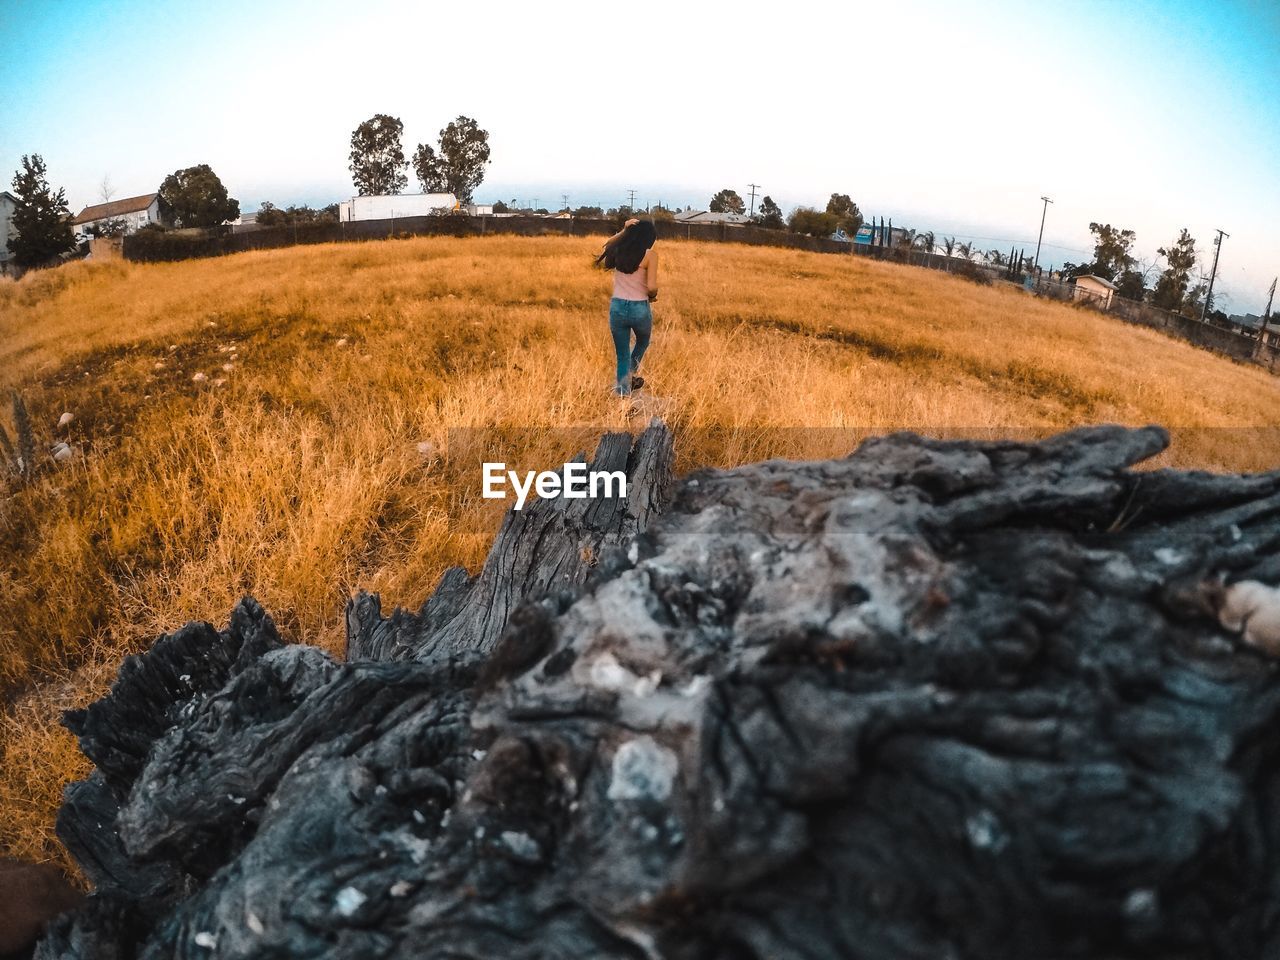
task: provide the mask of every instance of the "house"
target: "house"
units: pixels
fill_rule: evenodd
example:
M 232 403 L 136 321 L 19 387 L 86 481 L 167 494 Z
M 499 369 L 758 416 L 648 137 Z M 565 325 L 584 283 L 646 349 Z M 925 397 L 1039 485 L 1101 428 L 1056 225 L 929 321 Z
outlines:
M 338 204 L 340 222 L 347 222 L 429 216 L 449 213 L 459 208 L 457 198 L 451 193 L 431 193 L 425 194 L 374 195 L 356 197 Z
M 494 216 L 494 208 L 493 204 L 467 204 L 464 209 L 468 216 Z
M 163 223 L 157 192 L 144 195 L 87 206 L 72 221 L 74 232 L 81 238 L 92 235 L 96 230 L 112 221 L 123 221 L 124 233 L 131 233 L 151 223 Z
M 10 238 L 17 234 L 13 226 L 13 214 L 18 200 L 11 194 L 5 191 L 0 191 L 0 275 L 8 273 L 13 269 L 12 256 L 8 248 L 8 242 Z
M 1117 288 L 1115 284 L 1103 278 L 1093 275 L 1078 276 L 1074 283 L 1073 299 L 1086 301 L 1105 308 L 1110 306 L 1113 295 Z
M 748 215 L 729 212 L 710 212 L 688 210 L 674 214 L 674 220 L 679 223 L 690 224 L 711 224 L 750 225 L 751 219 Z

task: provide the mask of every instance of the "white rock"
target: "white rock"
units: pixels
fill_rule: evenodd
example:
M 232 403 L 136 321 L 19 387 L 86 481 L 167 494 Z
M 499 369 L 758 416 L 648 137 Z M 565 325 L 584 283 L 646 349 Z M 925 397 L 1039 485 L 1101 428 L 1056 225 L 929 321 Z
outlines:
M 59 418 L 57 425 L 59 427 L 65 426 L 74 420 L 74 415 L 69 412 L 63 412 Z
M 1274 656 L 1280 656 L 1280 590 L 1255 581 L 1242 581 L 1226 587 L 1218 614 L 1219 621 L 1224 628 L 1236 632 L 1241 632 L 1244 642 Z
M 53 456 L 56 461 L 63 462 L 71 460 L 74 456 L 74 450 L 64 443 L 54 450 Z
M 348 341 L 346 337 L 340 339 L 336 342 L 336 346 L 341 347 L 347 346 Z
M 412 886 L 409 882 L 401 880 L 391 886 L 389 890 L 390 896 L 397 898 L 401 898 L 407 895 L 412 890 Z
M 162 361 L 157 361 L 154 365 L 154 369 L 159 370 L 165 368 L 166 364 Z
M 168 348 L 169 352 L 175 352 L 178 348 L 178 344 L 171 344 Z
M 194 382 L 203 382 L 207 380 L 206 374 L 202 372 L 197 372 L 192 378 Z
M 200 947 L 211 950 L 216 948 L 217 944 L 217 938 L 213 934 L 206 931 L 200 931 L 195 934 L 194 939 L 194 943 Z
M 647 735 L 627 741 L 620 746 L 614 756 L 612 766 L 612 776 L 607 795 L 610 800 L 628 800 L 646 798 L 665 800 L 670 796 L 679 761 L 673 751 L 660 745 Z
M 348 886 L 339 891 L 336 896 L 335 901 L 338 912 L 347 917 L 352 916 L 367 899 L 363 893 L 354 887 Z
M 434 445 L 426 441 L 417 443 L 416 447 L 418 454 L 423 457 L 429 457 L 433 456 L 435 449 Z
M 232 372 L 234 369 L 234 363 L 224 363 L 221 368 L 225 372 Z

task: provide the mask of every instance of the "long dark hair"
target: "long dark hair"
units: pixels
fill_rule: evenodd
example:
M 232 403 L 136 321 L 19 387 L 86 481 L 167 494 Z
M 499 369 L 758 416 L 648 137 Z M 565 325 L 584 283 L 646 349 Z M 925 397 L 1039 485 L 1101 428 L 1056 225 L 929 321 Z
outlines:
M 656 230 L 654 224 L 647 220 L 640 220 L 623 231 L 621 236 L 604 250 L 595 260 L 596 265 L 608 269 L 615 269 L 626 274 L 635 273 L 647 252 L 656 241 Z

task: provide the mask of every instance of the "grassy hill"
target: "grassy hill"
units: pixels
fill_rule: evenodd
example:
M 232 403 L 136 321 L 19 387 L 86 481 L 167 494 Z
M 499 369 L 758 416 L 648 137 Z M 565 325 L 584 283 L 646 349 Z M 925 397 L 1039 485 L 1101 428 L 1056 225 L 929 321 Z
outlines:
M 663 285 L 646 372 L 653 394 L 628 403 L 612 396 L 607 276 L 589 268 L 592 239 L 491 238 L 421 239 L 285 249 L 175 265 L 77 264 L 0 285 L 0 388 L 20 389 L 43 447 L 65 439 L 83 454 L 22 486 L 11 484 L 0 500 L 0 691 L 8 691 L 0 741 L 0 847 L 23 857 L 59 856 L 50 828 L 63 783 L 84 773 L 70 738 L 55 725 L 60 710 L 98 696 L 122 656 L 193 617 L 219 622 L 243 592 L 256 594 L 292 639 L 340 649 L 343 601 L 356 587 L 382 592 L 386 606 L 420 604 L 446 566 L 480 562 L 502 505 L 479 499 L 479 475 L 441 454 L 489 443 L 489 428 L 505 428 L 507 458 L 527 469 L 555 466 L 601 430 L 636 428 L 658 412 L 676 431 L 681 469 L 777 456 L 820 457 L 846 452 L 865 433 L 905 428 L 934 433 L 1044 433 L 1085 422 L 1163 423 L 1176 431 L 1169 464 L 1233 470 L 1275 467 L 1275 447 L 1251 441 L 1257 428 L 1280 425 L 1280 382 L 1264 373 L 1095 313 L 932 272 L 871 261 L 774 249 L 676 242 L 661 245 Z

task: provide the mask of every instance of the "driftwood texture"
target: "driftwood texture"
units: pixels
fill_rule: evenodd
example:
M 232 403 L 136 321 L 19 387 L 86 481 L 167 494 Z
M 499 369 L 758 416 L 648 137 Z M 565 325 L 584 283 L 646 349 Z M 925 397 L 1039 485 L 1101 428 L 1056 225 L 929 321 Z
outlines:
M 503 553 L 526 549 L 509 520 L 482 575 L 467 587 L 453 574 L 419 616 L 383 620 L 354 603 L 352 650 L 383 658 L 336 663 L 314 649 L 280 644 L 265 613 L 245 600 L 224 632 L 189 625 L 125 667 L 110 697 L 68 720 L 98 771 L 69 791 L 59 830 L 98 888 L 85 907 L 56 925 L 37 955 L 49 957 L 757 958 L 1266 957 L 1280 952 L 1280 690 L 1273 663 L 1217 623 L 1220 580 L 1280 580 L 1280 474 L 1243 477 L 1128 469 L 1167 445 L 1163 430 L 1094 427 L 1032 444 L 931 441 L 903 434 L 867 442 L 846 459 L 812 463 L 772 462 L 685 477 L 661 516 L 607 529 L 620 546 L 560 589 L 571 525 L 522 520 L 546 536 L 514 578 L 503 576 Z M 500 596 L 499 621 L 524 589 L 536 594 L 503 625 L 483 620 L 482 599 Z M 670 450 L 661 426 L 635 449 Z M 641 460 L 665 471 L 670 453 Z M 538 571 L 543 548 L 557 572 Z

